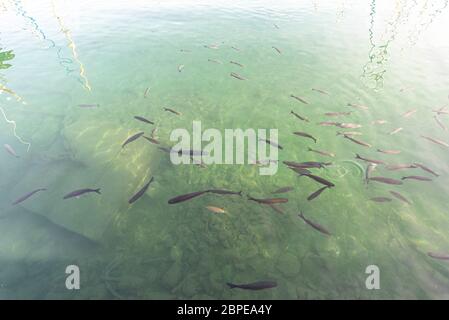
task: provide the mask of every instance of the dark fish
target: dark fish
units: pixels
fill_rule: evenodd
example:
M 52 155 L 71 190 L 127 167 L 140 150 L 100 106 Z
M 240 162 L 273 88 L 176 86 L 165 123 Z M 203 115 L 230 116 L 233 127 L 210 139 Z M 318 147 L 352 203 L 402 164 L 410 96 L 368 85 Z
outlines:
M 245 66 L 239 63 L 234 61 L 230 61 L 230 63 L 241 67 L 243 67 Z
M 353 131 L 348 131 L 344 132 L 337 132 L 336 136 L 337 134 L 337 136 L 344 135 L 349 136 L 358 135 L 362 135 L 362 133 L 361 132 Z
M 303 137 L 312 139 L 316 144 L 317 140 L 317 139 L 311 135 L 304 132 L 294 132 L 292 133 L 298 136 L 302 136 Z
M 13 148 L 8 144 L 4 144 L 4 147 L 7 152 L 11 155 L 17 158 L 19 158 L 19 157 Z
M 375 198 L 371 198 L 370 200 L 376 202 L 382 203 L 384 202 L 388 202 L 392 201 L 392 199 L 387 197 L 373 197 Z
M 191 50 L 185 49 L 180 49 L 180 52 L 188 52 L 186 53 L 191 52 Z
M 352 112 L 329 112 L 324 114 L 327 116 L 335 117 L 342 116 L 347 116 L 351 115 Z
M 326 186 L 324 187 L 323 187 L 314 192 L 310 195 L 309 196 L 307 199 L 309 201 L 310 201 L 318 197 L 322 192 L 328 188 L 330 187 Z
M 427 177 L 419 176 L 408 176 L 400 178 L 403 180 L 413 179 L 411 180 L 426 181 L 431 181 L 433 180 Z
M 425 166 L 422 164 L 417 163 L 413 163 L 413 165 L 414 165 L 431 174 L 437 177 L 439 177 L 439 174 L 438 174 L 429 168 Z
M 397 164 L 395 165 L 387 165 L 385 168 L 388 170 L 393 171 L 407 169 L 413 169 L 418 167 L 413 164 Z
M 385 164 L 385 162 L 380 160 L 376 160 L 365 158 L 361 156 L 358 154 L 356 154 L 356 159 L 362 160 L 363 161 L 372 163 L 377 164 Z
M 343 137 L 357 144 L 370 148 L 371 146 L 371 145 L 367 143 L 360 140 L 358 140 L 347 135 L 344 135 Z
M 224 190 L 220 189 L 212 189 L 208 190 L 208 192 L 216 194 L 225 195 L 237 195 L 242 196 L 242 191 L 237 192 L 233 191 Z
M 63 199 L 67 199 L 75 197 L 78 197 L 84 194 L 89 193 L 96 193 L 101 195 L 100 188 L 96 189 L 92 189 L 88 188 L 86 189 L 82 189 L 71 192 L 63 197 Z
M 79 104 L 78 106 L 82 108 L 94 108 L 99 107 L 99 104 Z
M 179 65 L 178 68 L 178 72 L 181 72 L 184 68 L 186 66 L 182 65 Z
M 308 151 L 311 152 L 317 153 L 324 156 L 335 157 L 335 154 L 334 154 L 330 152 L 325 151 L 315 150 L 309 147 L 308 146 Z
M 276 24 L 274 24 L 274 27 L 278 29 L 279 29 L 279 26 Z
M 395 191 L 390 191 L 391 194 L 398 199 L 406 203 L 411 205 L 411 202 L 402 195 L 399 193 Z
M 437 253 L 429 252 L 427 253 L 429 257 L 431 257 L 435 259 L 444 260 L 449 260 L 449 254 L 443 254 Z
M 291 191 L 295 189 L 294 188 L 289 186 L 287 187 L 283 187 L 278 189 L 271 193 L 273 194 L 286 193 Z
M 123 148 L 128 144 L 136 140 L 141 137 L 144 133 L 143 131 L 138 133 L 137 133 L 133 135 L 127 139 L 125 141 L 122 145 L 122 149 Z
M 308 168 L 324 168 L 327 163 L 319 162 L 304 162 L 300 163 L 289 161 L 283 161 L 283 163 L 290 167 L 303 168 L 301 169 Z
M 305 221 L 305 222 L 316 230 L 328 236 L 329 236 L 333 235 L 325 228 L 317 223 L 314 222 L 308 219 L 304 216 L 302 212 L 301 211 L 298 215 L 299 217 Z
M 146 184 L 135 194 L 129 199 L 128 203 L 131 204 L 138 200 L 147 190 L 152 182 L 154 181 L 154 177 L 151 177 L 150 181 Z
M 254 201 L 263 204 L 271 204 L 284 203 L 288 202 L 288 199 L 286 198 L 276 198 L 258 199 L 254 198 L 248 195 L 248 199 L 252 201 Z
M 247 79 L 236 73 L 232 72 L 231 73 L 230 75 L 235 78 L 241 80 L 247 80 Z
M 180 116 L 183 114 L 179 112 L 170 108 L 163 108 L 164 111 L 170 112 L 176 115 Z
M 436 144 L 438 144 L 442 146 L 449 147 L 449 143 L 448 145 L 446 142 L 430 137 L 421 135 L 421 137 L 430 141 Z
M 260 290 L 273 288 L 277 286 L 277 283 L 274 281 L 260 281 L 256 282 L 247 284 L 237 284 L 227 283 L 227 284 L 231 289 L 236 288 L 247 290 Z
M 184 154 L 193 157 L 205 155 L 208 155 L 208 153 L 204 151 L 198 150 L 200 151 L 194 150 L 180 150 L 177 152 L 180 156 Z
M 154 122 L 151 121 L 143 117 L 139 116 L 134 116 L 135 119 L 143 122 L 146 123 L 154 125 Z
M 330 94 L 326 91 L 319 89 L 315 88 L 312 88 L 312 91 L 315 91 L 325 95 L 329 95 Z
M 302 98 L 292 94 L 289 96 L 305 104 L 308 104 L 308 102 Z
M 274 45 L 272 48 L 276 50 L 279 54 L 282 54 L 282 52 L 280 51 L 281 50 L 276 47 Z
M 154 144 L 160 144 L 160 142 L 158 140 L 151 137 L 143 136 L 143 138 L 144 138 L 150 142 Z
M 144 94 L 144 98 L 146 98 L 148 93 L 149 93 L 150 87 L 149 87 L 145 90 Z
M 395 179 L 383 177 L 370 177 L 369 180 L 392 185 L 402 185 L 403 183 L 402 181 Z
M 191 199 L 202 195 L 210 191 L 208 190 L 204 190 L 206 191 L 200 191 L 182 195 L 175 197 L 169 200 L 168 201 L 169 204 L 174 204 L 186 201 Z
M 283 148 L 282 146 L 269 140 L 270 139 L 259 139 L 259 141 L 263 141 L 275 147 L 277 147 L 277 148 L 282 150 Z
M 294 167 L 287 167 L 290 169 L 294 171 L 300 175 L 304 175 L 311 174 L 311 173 L 308 169 L 304 168 Z
M 39 188 L 21 197 L 12 203 L 14 205 L 16 205 L 26 200 L 32 196 L 36 193 L 41 191 L 45 191 L 48 189 L 44 188 Z
M 305 117 L 301 116 L 293 111 L 289 112 L 299 119 L 306 122 L 309 122 L 309 119 Z
M 240 49 L 234 46 L 231 47 L 231 48 L 237 51 L 240 51 Z
M 332 183 L 323 178 L 320 177 L 312 174 L 304 173 L 305 174 L 301 174 L 301 176 L 306 176 L 314 180 L 319 183 L 320 183 L 329 187 L 333 187 L 336 186 Z

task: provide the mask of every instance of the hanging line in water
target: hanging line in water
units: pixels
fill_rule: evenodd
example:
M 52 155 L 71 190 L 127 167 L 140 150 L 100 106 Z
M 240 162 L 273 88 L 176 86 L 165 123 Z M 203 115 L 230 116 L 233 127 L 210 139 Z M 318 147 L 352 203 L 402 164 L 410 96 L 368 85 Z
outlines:
M 9 120 L 3 108 L 0 105 L 0 110 L 6 122 L 13 125 L 13 133 L 16 138 L 23 144 L 29 146 L 27 147 L 27 151 L 28 153 L 31 147 L 31 143 L 28 142 L 23 140 L 20 136 L 18 136 L 16 132 L 16 128 L 17 126 L 15 121 L 13 120 Z

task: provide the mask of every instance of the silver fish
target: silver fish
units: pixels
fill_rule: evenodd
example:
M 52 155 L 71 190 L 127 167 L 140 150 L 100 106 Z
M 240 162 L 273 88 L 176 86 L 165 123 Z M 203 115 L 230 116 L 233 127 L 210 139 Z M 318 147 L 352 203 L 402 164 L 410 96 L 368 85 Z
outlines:
M 19 157 L 13 148 L 8 144 L 4 144 L 4 147 L 7 152 L 11 155 L 17 158 L 19 158 Z

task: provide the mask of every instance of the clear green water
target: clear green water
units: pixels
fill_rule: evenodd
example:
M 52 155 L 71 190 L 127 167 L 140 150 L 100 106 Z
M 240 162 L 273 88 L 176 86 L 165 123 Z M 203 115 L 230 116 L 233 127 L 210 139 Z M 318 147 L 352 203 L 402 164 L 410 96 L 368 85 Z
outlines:
M 424 134 L 449 143 L 448 133 L 435 123 L 433 109 L 448 105 L 449 79 L 448 2 L 444 1 L 165 1 L 61 1 L 0 1 L 0 108 L 0 144 L 10 144 L 21 158 L 13 158 L 5 149 L 0 155 L 0 298 L 137 299 L 213 298 L 218 299 L 368 299 L 449 299 L 449 263 L 428 257 L 427 252 L 449 253 L 448 168 L 449 150 L 419 137 Z M 308 146 L 335 153 L 334 165 L 318 173 L 337 185 L 312 201 L 305 200 L 320 185 L 304 177 L 299 178 L 282 164 L 275 176 L 261 176 L 254 165 L 175 166 L 157 147 L 140 138 L 120 153 L 120 145 L 131 133 L 154 128 L 132 119 L 135 114 L 156 120 L 160 140 L 166 145 L 174 128 L 191 128 L 193 120 L 201 120 L 204 128 L 279 128 L 280 161 L 325 161 L 329 159 L 307 151 Z M 355 153 L 392 164 L 421 162 L 441 174 L 431 182 L 407 181 L 400 187 L 363 182 L 363 171 L 353 162 Z M 211 188 L 238 189 L 257 197 L 271 197 L 271 192 L 283 186 L 294 186 L 283 214 L 240 197 L 209 195 L 176 205 L 167 205 L 167 200 L 179 194 Z M 317 122 L 329 120 L 362 124 L 360 139 L 374 145 L 366 149 L 336 135 L 337 128 L 317 126 Z M 259 291 L 230 290 L 225 282 L 245 283 L 269 279 L 277 280 L 277 288 Z M 71 291 L 65 288 L 65 267 L 71 263 L 81 267 L 81 290 Z M 365 289 L 365 268 L 373 263 L 380 268 L 380 290 Z M 397 190 L 414 203 L 410 206 L 396 200 L 388 203 L 374 203 L 369 198 L 389 195 L 388 190 Z M 102 195 L 89 195 L 79 199 L 61 200 L 68 192 L 84 187 L 102 187 Z M 398 178 L 409 174 L 431 176 L 417 169 L 390 171 L 379 165 L 376 175 Z M 297 217 L 298 210 L 334 233 L 330 238 L 320 234 Z M 146 194 L 131 207 L 127 201 L 152 175 L 156 178 Z M 42 186 L 49 189 L 14 207 L 10 203 L 24 194 Z M 304 130 L 318 138 L 317 146 L 291 132 Z M 354 111 L 350 116 L 338 119 L 326 117 L 325 112 Z M 204 207 L 210 205 L 226 208 L 227 214 L 213 214 Z M 376 153 L 377 148 L 402 150 L 398 156 Z M 292 110 L 311 119 L 310 123 L 301 122 L 288 113 Z M 348 102 L 368 105 L 369 111 L 350 109 Z M 169 106 L 183 113 L 181 118 L 161 110 Z M 310 105 L 303 105 L 290 97 L 291 93 L 305 98 Z M 240 81 L 228 76 L 235 71 L 249 80 Z M 78 104 L 98 104 L 100 108 L 82 109 Z M 416 113 L 407 119 L 400 115 L 414 108 Z M 449 115 L 441 115 L 440 120 L 449 127 Z M 372 125 L 378 119 L 388 120 L 386 125 Z M 312 88 L 324 89 L 329 95 L 313 92 Z M 387 134 L 400 126 L 404 129 L 395 135 Z M 230 59 L 243 64 L 243 68 L 229 63 Z M 211 63 L 208 59 L 219 59 L 223 64 Z M 203 47 L 216 44 L 217 50 Z

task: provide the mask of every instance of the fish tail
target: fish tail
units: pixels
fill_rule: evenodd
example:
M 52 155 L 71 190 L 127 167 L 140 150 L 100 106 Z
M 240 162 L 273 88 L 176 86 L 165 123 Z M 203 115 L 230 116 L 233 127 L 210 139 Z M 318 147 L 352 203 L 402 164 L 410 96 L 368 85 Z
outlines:
M 360 155 L 358 154 L 356 154 L 356 159 L 361 159 Z
M 101 194 L 101 188 L 97 188 L 99 189 L 96 189 L 93 191 L 99 194 Z
M 238 194 L 240 196 L 244 195 L 243 194 L 243 191 L 239 191 Z
M 231 289 L 238 287 L 237 285 L 230 283 L 226 283 L 229 287 Z
M 309 147 L 308 147 L 308 151 L 314 151 Z

